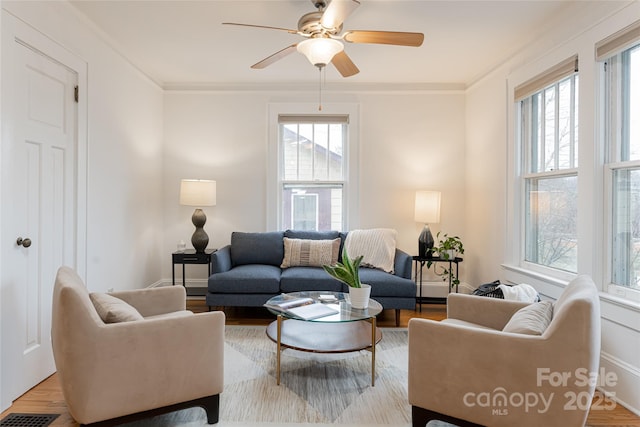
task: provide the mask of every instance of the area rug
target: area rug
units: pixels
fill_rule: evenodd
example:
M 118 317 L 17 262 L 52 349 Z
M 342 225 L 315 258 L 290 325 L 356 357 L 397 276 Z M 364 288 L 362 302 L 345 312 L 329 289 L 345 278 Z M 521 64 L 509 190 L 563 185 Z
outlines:
M 407 427 L 411 425 L 411 409 L 407 397 L 407 330 L 399 328 L 382 328 L 383 338 L 376 348 L 376 385 L 371 387 L 371 353 L 367 351 L 338 354 L 320 354 L 303 352 L 287 349 L 281 354 L 281 386 L 276 385 L 276 345 L 266 335 L 265 326 L 227 326 L 225 332 L 225 382 L 220 401 L 220 427 L 271 426 L 379 426 Z M 207 425 L 204 409 L 194 408 L 141 422 L 133 423 L 129 427 L 164 426 L 198 427 Z M 429 427 L 445 427 L 445 423 L 430 423 Z

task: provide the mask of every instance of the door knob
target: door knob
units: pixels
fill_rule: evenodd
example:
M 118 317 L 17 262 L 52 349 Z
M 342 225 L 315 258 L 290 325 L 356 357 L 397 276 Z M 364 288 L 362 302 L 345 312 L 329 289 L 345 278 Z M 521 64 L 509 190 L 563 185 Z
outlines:
M 20 237 L 18 237 L 17 242 L 16 240 L 17 245 L 22 246 L 26 248 L 30 247 L 32 243 L 31 239 L 27 238 L 24 239 Z

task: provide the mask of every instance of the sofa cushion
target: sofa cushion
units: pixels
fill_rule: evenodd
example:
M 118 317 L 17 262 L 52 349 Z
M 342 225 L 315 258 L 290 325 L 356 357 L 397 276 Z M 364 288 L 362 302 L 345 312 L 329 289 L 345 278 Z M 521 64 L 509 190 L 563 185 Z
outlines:
M 260 264 L 276 266 L 280 265 L 284 256 L 283 237 L 283 232 L 263 232 L 255 233 L 233 232 L 231 236 L 231 258 L 234 266 L 252 264 Z
M 281 268 L 286 268 L 298 266 L 304 266 L 321 267 L 326 264 L 331 265 L 337 263 L 339 254 L 340 244 L 340 239 L 336 238 L 332 240 L 317 240 L 295 239 L 284 237 L 284 257 L 282 261 Z
M 235 294 L 239 293 L 256 294 L 276 294 L 280 292 L 279 287 L 281 269 L 278 266 L 254 264 L 252 265 L 242 265 L 235 267 L 229 271 L 210 275 L 208 282 L 208 291 L 211 293 L 224 293 Z
M 144 320 L 143 316 L 131 305 L 120 299 L 110 295 L 102 293 L 91 293 L 90 298 L 100 318 L 106 323 L 116 323 L 133 321 Z
M 367 268 L 361 268 L 359 272 L 360 276 L 361 282 L 372 286 L 371 293 L 371 297 L 374 298 L 377 296 L 394 297 L 402 297 L 415 298 L 417 286 L 413 280 L 404 278 L 387 273 L 377 269 Z
M 504 332 L 508 332 L 532 335 L 542 335 L 552 320 L 553 306 L 550 301 L 541 301 L 543 302 L 533 303 L 515 312 L 503 329 Z
M 282 292 L 309 291 L 313 290 L 341 292 L 343 290 L 342 283 L 328 275 L 321 267 L 293 267 L 282 271 L 280 286 Z
M 366 230 L 353 230 L 348 233 L 345 244 L 345 248 L 350 258 L 355 258 L 363 255 L 362 266 L 377 268 L 389 273 L 393 273 L 396 247 L 396 230 L 390 229 L 370 229 Z

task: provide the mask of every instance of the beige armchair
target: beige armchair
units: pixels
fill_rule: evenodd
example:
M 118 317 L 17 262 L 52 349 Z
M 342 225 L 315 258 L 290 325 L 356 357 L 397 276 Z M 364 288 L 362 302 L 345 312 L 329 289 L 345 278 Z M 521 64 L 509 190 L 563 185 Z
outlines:
M 412 409 L 413 427 L 423 427 L 431 420 L 440 420 L 463 426 L 553 427 L 584 426 L 595 390 L 595 376 L 598 372 L 600 345 L 600 308 L 597 288 L 588 276 L 579 276 L 571 282 L 553 305 L 550 321 L 540 336 L 502 331 L 517 311 L 530 304 L 461 294 L 450 294 L 448 301 L 448 318 L 440 322 L 423 319 L 411 319 L 409 323 L 409 359 L 408 396 Z
M 186 295 L 183 286 L 176 286 L 118 292 L 109 294 L 128 304 L 115 304 L 127 307 L 129 320 L 116 323 L 105 323 L 95 307 L 101 307 L 101 314 L 105 316 L 105 306 L 93 305 L 103 294 L 89 294 L 83 282 L 73 270 L 67 267 L 60 267 L 56 277 L 53 299 L 52 340 L 55 363 L 66 403 L 73 418 L 81 424 L 111 425 L 195 406 L 203 407 L 207 413 L 208 424 L 218 422 L 219 396 L 223 389 L 224 313 L 220 312 L 194 314 L 186 310 Z M 107 305 L 106 310 L 117 314 L 118 309 Z M 130 320 L 131 311 L 143 320 Z M 118 321 L 112 316 L 108 321 Z

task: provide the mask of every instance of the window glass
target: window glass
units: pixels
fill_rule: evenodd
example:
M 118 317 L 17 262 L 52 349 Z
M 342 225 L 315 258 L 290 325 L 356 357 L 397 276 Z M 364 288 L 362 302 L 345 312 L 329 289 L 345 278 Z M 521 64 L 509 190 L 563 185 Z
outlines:
M 554 178 L 534 178 L 527 180 L 526 234 L 525 238 L 526 244 L 525 258 L 527 261 L 566 271 L 575 272 L 577 267 L 577 177 L 576 175 Z

